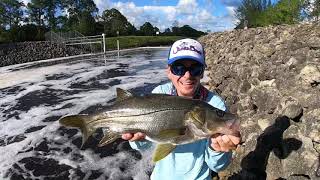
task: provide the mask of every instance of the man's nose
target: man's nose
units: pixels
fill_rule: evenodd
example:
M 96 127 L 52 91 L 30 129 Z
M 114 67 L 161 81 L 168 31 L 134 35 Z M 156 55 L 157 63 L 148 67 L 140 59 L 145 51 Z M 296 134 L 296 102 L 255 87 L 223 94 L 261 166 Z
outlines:
M 192 76 L 190 72 L 191 71 L 186 71 L 184 75 L 185 78 L 191 78 Z

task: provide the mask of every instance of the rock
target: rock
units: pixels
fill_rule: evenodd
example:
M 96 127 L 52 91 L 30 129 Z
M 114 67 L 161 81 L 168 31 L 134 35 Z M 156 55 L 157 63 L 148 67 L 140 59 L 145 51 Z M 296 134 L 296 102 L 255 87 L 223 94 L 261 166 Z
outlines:
M 23 42 L 7 44 L 1 44 L 0 47 L 1 50 L 0 55 L 0 67 L 9 65 L 16 64 L 24 63 L 34 61 L 41 60 L 66 56 L 67 54 L 72 55 L 77 55 L 82 53 L 82 50 L 73 47 L 67 46 L 66 47 L 62 44 L 51 43 L 51 42 L 40 41 L 38 42 Z
M 301 71 L 299 75 L 299 76 L 303 82 L 304 83 L 307 85 L 316 86 L 319 84 L 320 84 L 320 73 L 319 68 L 314 65 L 306 65 Z
M 226 179 L 317 179 L 316 173 L 319 171 L 320 176 L 319 160 L 320 154 L 320 71 L 320 24 L 299 24 L 295 25 L 271 26 L 263 28 L 252 28 L 244 30 L 235 30 L 227 32 L 211 33 L 199 39 L 205 47 L 209 74 L 209 87 L 220 93 L 225 99 L 232 112 L 237 112 L 241 120 L 240 131 L 245 142 L 234 155 L 233 163 L 219 175 Z

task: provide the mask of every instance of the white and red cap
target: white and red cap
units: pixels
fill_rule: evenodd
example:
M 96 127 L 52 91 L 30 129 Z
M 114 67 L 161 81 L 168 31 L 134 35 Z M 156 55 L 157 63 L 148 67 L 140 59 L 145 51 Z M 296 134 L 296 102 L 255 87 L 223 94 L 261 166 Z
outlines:
M 205 59 L 205 53 L 202 45 L 197 41 L 196 40 L 187 38 L 188 39 L 182 39 L 175 42 L 171 47 L 169 54 L 168 60 L 168 64 L 172 65 L 171 64 L 178 60 L 193 60 L 198 62 L 205 66 L 206 66 Z

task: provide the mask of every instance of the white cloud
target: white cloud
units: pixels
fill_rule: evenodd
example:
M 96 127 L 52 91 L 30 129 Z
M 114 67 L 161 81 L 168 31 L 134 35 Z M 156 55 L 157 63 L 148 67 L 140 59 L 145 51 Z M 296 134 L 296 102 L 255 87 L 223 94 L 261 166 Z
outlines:
M 181 14 L 192 14 L 196 11 L 198 11 L 198 5 L 196 1 L 197 0 L 179 0 L 179 1 L 176 7 Z
M 109 9 L 110 9 L 110 8 L 112 4 L 111 0 L 94 0 L 94 2 L 98 8 L 99 10 L 100 15 L 104 10 Z
M 157 26 L 161 31 L 171 27 L 174 21 L 178 21 L 180 26 L 185 25 L 189 25 L 194 28 L 198 30 L 206 31 L 210 29 L 212 31 L 219 31 L 227 29 L 230 29 L 234 27 L 234 14 L 233 9 L 236 8 L 232 6 L 226 7 L 227 15 L 220 17 L 214 16 L 211 11 L 214 5 L 213 0 L 205 0 L 205 7 L 201 6 L 196 0 L 181 0 L 174 6 L 159 6 L 157 0 L 152 1 L 154 5 L 142 6 L 138 6 L 133 2 L 129 1 L 125 2 L 113 2 L 110 0 L 94 0 L 101 13 L 106 9 L 116 8 L 127 18 L 129 22 L 133 24 L 138 29 L 142 24 L 146 22 L 150 22 L 153 26 Z
M 23 0 L 21 1 L 25 4 L 23 5 L 27 5 L 30 1 L 31 3 L 31 0 Z

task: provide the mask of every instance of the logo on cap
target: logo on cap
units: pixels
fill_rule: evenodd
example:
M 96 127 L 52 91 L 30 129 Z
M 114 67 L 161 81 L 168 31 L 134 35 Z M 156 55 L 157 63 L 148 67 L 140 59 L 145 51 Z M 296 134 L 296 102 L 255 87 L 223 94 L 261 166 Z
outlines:
M 176 52 L 174 48 L 173 50 L 173 54 L 175 54 L 182 50 L 188 50 L 193 51 L 199 54 L 200 55 L 202 55 L 201 51 L 197 50 L 193 45 L 189 45 L 187 42 L 183 42 L 178 46 L 176 48 Z

